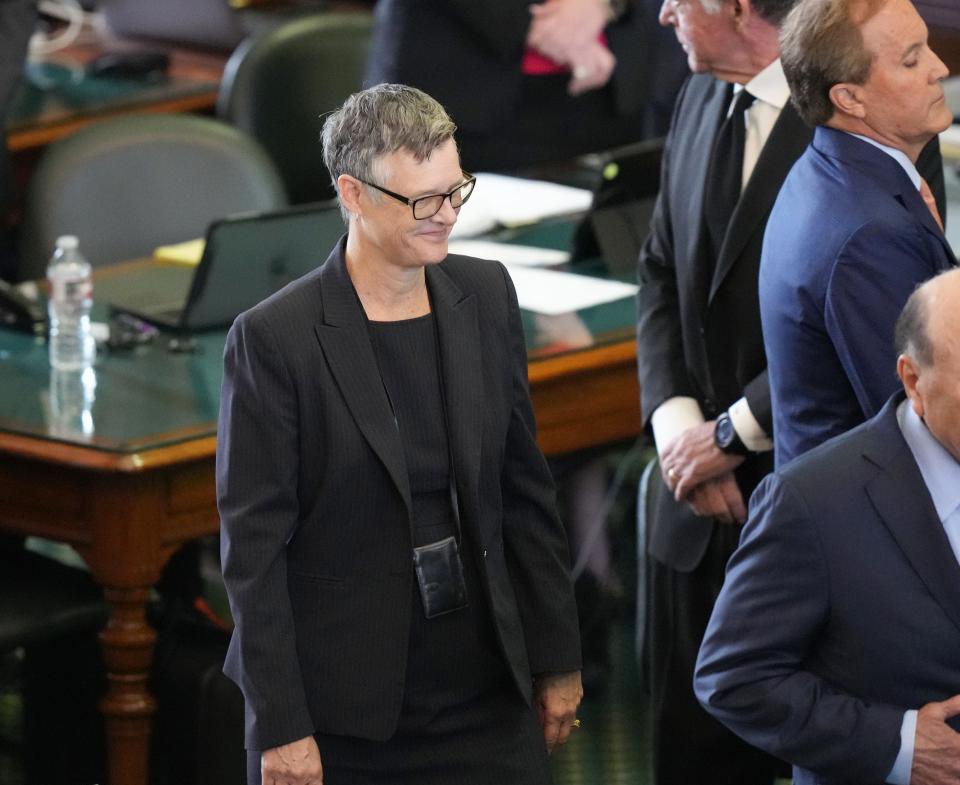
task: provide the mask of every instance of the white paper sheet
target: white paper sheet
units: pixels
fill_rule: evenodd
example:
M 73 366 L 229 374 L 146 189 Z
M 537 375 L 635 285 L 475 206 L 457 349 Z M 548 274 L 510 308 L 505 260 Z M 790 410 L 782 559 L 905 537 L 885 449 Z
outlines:
M 449 253 L 460 254 L 480 258 L 497 260 L 508 266 L 515 265 L 534 267 L 545 266 L 554 266 L 566 263 L 570 258 L 570 253 L 566 251 L 482 240 L 458 240 L 450 242 L 448 247 Z
M 557 271 L 515 266 L 508 269 L 515 286 L 521 308 L 546 315 L 556 315 L 578 310 L 636 295 L 639 287 L 634 284 Z
M 470 200 L 462 209 L 451 236 L 455 238 L 468 237 L 489 231 L 498 226 L 510 227 L 531 224 L 548 217 L 586 211 L 591 206 L 593 194 L 588 190 L 546 182 L 480 172 L 477 176 L 477 184 Z
M 939 135 L 942 155 L 946 158 L 952 160 L 960 160 L 960 125 L 955 124 Z

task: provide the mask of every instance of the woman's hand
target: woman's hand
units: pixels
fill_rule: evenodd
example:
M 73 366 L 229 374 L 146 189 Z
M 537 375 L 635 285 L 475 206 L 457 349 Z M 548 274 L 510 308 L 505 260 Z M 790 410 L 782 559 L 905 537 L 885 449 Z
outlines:
M 566 742 L 574 725 L 577 708 L 583 695 L 580 671 L 564 673 L 546 674 L 537 677 L 535 684 L 535 704 L 538 711 L 547 749 L 551 753 L 559 746 Z
M 262 785 L 323 785 L 323 770 L 319 750 L 315 740 L 312 735 L 285 745 L 263 751 L 261 758 Z

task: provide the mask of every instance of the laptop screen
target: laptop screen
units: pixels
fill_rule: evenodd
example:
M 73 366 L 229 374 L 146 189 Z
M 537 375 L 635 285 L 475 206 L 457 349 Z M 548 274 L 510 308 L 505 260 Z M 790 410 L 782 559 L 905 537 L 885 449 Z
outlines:
M 611 273 L 630 277 L 634 275 L 640 249 L 649 231 L 649 226 L 659 189 L 663 139 L 652 139 L 615 149 L 599 155 L 595 166 L 599 169 L 600 179 L 595 191 L 593 204 L 584 225 L 579 230 L 574 255 L 575 260 L 599 255 L 603 257 Z
M 345 229 L 339 210 L 335 202 L 323 202 L 262 214 L 235 216 L 213 223 L 208 231 L 203 258 L 193 280 L 181 325 L 188 330 L 230 325 L 235 317 L 292 281 L 311 271 L 324 261 Z

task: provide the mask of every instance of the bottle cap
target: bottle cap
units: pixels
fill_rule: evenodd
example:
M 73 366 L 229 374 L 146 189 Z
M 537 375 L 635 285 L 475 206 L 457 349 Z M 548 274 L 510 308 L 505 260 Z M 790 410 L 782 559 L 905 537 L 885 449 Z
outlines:
M 57 248 L 64 250 L 76 250 L 78 247 L 78 238 L 74 235 L 64 235 L 57 238 L 56 243 Z

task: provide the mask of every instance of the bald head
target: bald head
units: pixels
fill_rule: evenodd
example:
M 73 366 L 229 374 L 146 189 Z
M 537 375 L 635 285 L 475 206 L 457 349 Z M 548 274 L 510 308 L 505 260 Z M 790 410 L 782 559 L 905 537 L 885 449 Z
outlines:
M 950 324 L 956 327 L 960 320 L 960 268 L 955 268 L 936 276 L 918 287 L 909 298 L 897 322 L 895 332 L 896 351 L 898 355 L 907 354 L 923 365 L 928 366 L 934 363 L 935 335 L 939 334 L 942 340 L 948 340 L 957 336 L 956 330 L 951 331 Z
M 941 274 L 923 284 L 911 295 L 896 325 L 897 371 L 915 411 L 924 421 L 931 434 L 956 460 L 960 461 L 960 267 Z

